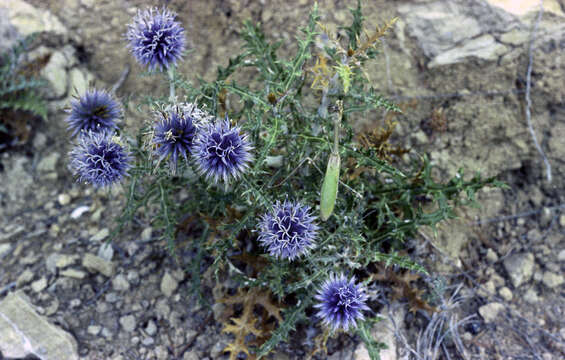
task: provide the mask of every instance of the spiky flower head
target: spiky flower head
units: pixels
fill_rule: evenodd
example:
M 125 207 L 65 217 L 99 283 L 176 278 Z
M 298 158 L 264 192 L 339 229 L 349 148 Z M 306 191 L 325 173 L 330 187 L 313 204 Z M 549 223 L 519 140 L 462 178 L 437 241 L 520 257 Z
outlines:
M 68 124 L 73 136 L 81 132 L 101 132 L 116 129 L 117 127 L 116 120 L 121 116 L 121 107 L 106 90 L 93 89 L 87 91 L 81 96 L 71 100 L 71 108 L 67 111 L 69 115 L 66 120 Z
M 86 182 L 96 187 L 105 187 L 119 182 L 125 177 L 130 166 L 131 159 L 129 154 L 119 142 L 117 138 L 112 136 L 111 132 L 88 132 L 79 137 L 78 144 L 70 151 L 70 167 L 74 175 L 78 176 L 78 180 Z
M 323 284 L 315 298 L 320 302 L 313 307 L 318 308 L 317 316 L 321 318 L 323 323 L 335 330 L 340 329 L 349 330 L 349 327 L 357 327 L 357 320 L 365 319 L 361 311 L 370 309 L 366 304 L 367 296 L 364 289 L 361 284 L 356 284 L 354 276 L 350 280 L 342 274 L 338 276 L 333 273 Z
M 184 29 L 180 22 L 175 21 L 176 14 L 164 8 L 160 10 L 156 8 L 150 8 L 143 11 L 138 11 L 132 22 L 128 26 L 126 37 L 129 43 L 128 46 L 131 52 L 140 64 L 148 67 L 150 71 L 159 68 L 159 70 L 167 69 L 172 65 L 176 65 L 177 61 L 181 58 L 185 47 L 185 42 Z
M 194 142 L 197 130 L 197 124 L 201 123 L 205 116 L 203 112 L 198 109 L 192 104 L 178 104 L 180 105 L 171 106 L 158 112 L 158 120 L 154 127 L 154 135 L 152 141 L 156 148 L 155 152 L 161 161 L 168 157 L 170 166 L 173 172 L 175 172 L 179 154 L 188 161 L 188 155 L 192 153 L 194 146 Z
M 252 147 L 248 139 L 247 134 L 241 132 L 239 127 L 231 125 L 227 117 L 224 121 L 220 121 L 208 124 L 201 130 L 196 142 L 195 158 L 200 173 L 208 179 L 213 179 L 216 183 L 220 180 L 227 184 L 231 180 L 239 178 L 249 166 L 249 164 L 253 158 L 251 153 Z
M 319 227 L 314 223 L 315 217 L 311 215 L 309 206 L 296 202 L 285 201 L 275 203 L 271 211 L 263 215 L 259 224 L 260 234 L 258 240 L 267 250 L 272 257 L 292 260 L 309 252 L 315 245 L 315 241 Z

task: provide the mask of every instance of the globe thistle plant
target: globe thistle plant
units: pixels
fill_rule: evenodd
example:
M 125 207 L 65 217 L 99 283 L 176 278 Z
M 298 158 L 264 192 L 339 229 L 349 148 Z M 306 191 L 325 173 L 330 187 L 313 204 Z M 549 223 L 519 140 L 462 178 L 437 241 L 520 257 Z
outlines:
M 208 124 L 201 130 L 196 142 L 195 153 L 195 157 L 199 172 L 208 179 L 213 179 L 216 184 L 221 179 L 226 185 L 231 180 L 239 178 L 249 166 L 252 156 L 251 152 L 252 148 L 247 135 L 240 130 L 238 126 L 231 126 L 230 122 L 227 118 L 223 121 Z
M 154 134 L 152 142 L 156 147 L 155 151 L 159 158 L 159 162 L 168 157 L 170 166 L 173 172 L 176 172 L 176 167 L 179 155 L 188 161 L 188 155 L 192 152 L 194 144 L 194 140 L 196 133 L 195 119 L 188 113 L 183 112 L 178 106 L 176 109 L 171 109 L 158 113 L 159 119 L 154 128 Z
M 323 323 L 332 328 L 332 330 L 342 329 L 347 331 L 351 327 L 357 327 L 357 320 L 365 319 L 361 311 L 370 309 L 366 304 L 367 295 L 362 285 L 355 283 L 355 276 L 348 280 L 343 274 L 337 277 L 334 273 L 324 282 L 315 298 L 320 302 L 313 307 L 319 308 L 317 316 L 321 318 Z
M 284 203 L 276 202 L 271 211 L 263 216 L 259 225 L 260 233 L 258 240 L 266 248 L 270 255 L 276 258 L 282 258 L 292 260 L 306 253 L 315 246 L 315 241 L 319 227 L 314 223 L 315 217 L 310 214 L 310 207 L 296 202 L 285 201 Z
M 182 56 L 185 49 L 185 42 L 184 29 L 181 24 L 175 20 L 176 14 L 164 8 L 161 11 L 155 8 L 151 8 L 144 11 L 139 11 L 132 23 L 128 25 L 128 30 L 126 36 L 130 50 L 139 63 L 148 67 L 150 71 L 158 67 L 161 71 L 175 65 Z
M 69 115 L 66 120 L 68 124 L 73 136 L 81 132 L 101 132 L 116 129 L 117 127 L 116 120 L 121 116 L 121 107 L 117 101 L 107 92 L 103 90 L 94 89 L 88 90 L 80 97 L 71 100 L 71 106 L 68 111 Z
M 110 132 L 88 132 L 79 138 L 78 144 L 72 149 L 69 155 L 71 160 L 70 167 L 74 175 L 77 176 L 79 181 L 83 181 L 97 187 L 106 187 L 119 182 L 125 177 L 130 166 L 131 159 L 129 153 L 115 140 Z

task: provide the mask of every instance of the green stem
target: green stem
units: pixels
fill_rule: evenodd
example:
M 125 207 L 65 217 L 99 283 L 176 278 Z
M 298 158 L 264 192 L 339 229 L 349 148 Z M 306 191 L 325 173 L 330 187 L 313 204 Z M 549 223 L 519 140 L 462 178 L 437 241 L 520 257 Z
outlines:
M 169 81 L 170 89 L 169 100 L 172 104 L 175 100 L 175 68 L 176 67 L 172 66 L 170 67 L 169 67 L 167 72 L 168 72 Z

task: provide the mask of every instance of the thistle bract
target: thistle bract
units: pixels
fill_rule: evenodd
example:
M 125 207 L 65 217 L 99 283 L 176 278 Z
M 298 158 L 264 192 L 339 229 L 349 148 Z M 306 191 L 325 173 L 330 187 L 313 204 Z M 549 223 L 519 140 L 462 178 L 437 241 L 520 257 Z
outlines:
M 127 151 L 121 145 L 117 143 L 109 132 L 99 132 L 101 133 L 88 132 L 79 138 L 79 142 L 71 151 L 69 155 L 71 159 L 70 166 L 74 175 L 78 176 L 78 180 L 86 182 L 96 187 L 105 187 L 120 182 L 125 177 L 130 166 L 130 157 Z
M 370 310 L 366 304 L 367 296 L 363 287 L 359 284 L 355 284 L 355 276 L 348 280 L 343 274 L 339 276 L 331 275 L 329 279 L 324 282 L 315 298 L 320 302 L 313 307 L 318 308 L 317 316 L 321 318 L 323 322 L 334 330 L 341 329 L 347 330 L 351 327 L 357 327 L 357 320 L 364 320 L 362 310 Z
M 153 142 L 157 147 L 155 151 L 161 161 L 168 157 L 171 169 L 175 172 L 179 154 L 187 160 L 187 156 L 192 152 L 194 145 L 194 140 L 197 128 L 195 122 L 199 120 L 193 116 L 191 111 L 184 112 L 182 108 L 177 106 L 176 108 L 163 111 L 159 113 L 159 119 L 154 128 L 154 133 Z
M 315 246 L 315 241 L 319 227 L 314 223 L 315 217 L 310 214 L 310 207 L 303 204 L 286 201 L 282 203 L 278 202 L 273 206 L 273 210 L 263 216 L 259 225 L 260 230 L 260 234 L 258 239 L 267 250 L 271 256 L 293 260 L 301 255 L 306 254 L 309 250 Z
M 69 115 L 66 120 L 68 124 L 73 136 L 80 132 L 102 132 L 118 128 L 116 122 L 121 114 L 121 108 L 119 104 L 110 94 L 103 90 L 87 90 L 84 95 L 75 99 L 71 100 L 71 107 L 68 111 Z
M 249 166 L 252 157 L 251 153 L 252 147 L 245 133 L 241 133 L 239 127 L 232 127 L 227 117 L 224 121 L 220 121 L 214 124 L 208 124 L 201 130 L 196 143 L 195 157 L 199 172 L 208 179 L 213 179 L 216 183 L 220 180 L 227 184 L 230 180 L 239 178 Z
M 139 11 L 132 23 L 128 25 L 128 30 L 125 36 L 129 42 L 128 46 L 131 52 L 140 64 L 148 67 L 150 71 L 159 68 L 159 70 L 167 69 L 172 65 L 176 65 L 177 61 L 181 58 L 185 47 L 184 29 L 180 23 L 175 20 L 176 14 L 164 8 L 161 11 L 155 8 L 151 8 L 144 11 Z

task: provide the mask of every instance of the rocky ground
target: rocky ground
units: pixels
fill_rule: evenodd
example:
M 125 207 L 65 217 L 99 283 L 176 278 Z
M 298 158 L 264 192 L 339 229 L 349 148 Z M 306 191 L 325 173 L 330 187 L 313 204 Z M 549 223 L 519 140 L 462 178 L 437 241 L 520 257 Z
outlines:
M 414 258 L 430 269 L 432 276 L 411 282 L 433 300 L 440 312 L 412 311 L 404 298 L 396 299 L 387 285 L 374 289 L 374 299 L 382 304 L 381 315 L 386 319 L 374 328 L 375 336 L 391 345 L 382 359 L 561 359 L 565 357 L 565 215 L 564 168 L 565 150 L 565 61 L 565 4 L 557 0 L 546 0 L 541 18 L 537 1 L 525 1 L 479 0 L 381 1 L 367 3 L 364 12 L 371 25 L 399 16 L 394 33 L 382 43 L 381 56 L 369 73 L 374 84 L 403 107 L 397 142 L 429 155 L 438 167 L 438 176 L 447 176 L 462 166 L 470 173 L 477 169 L 506 181 L 511 190 L 482 192 L 480 210 L 460 211 L 460 219 L 446 224 L 436 238 L 426 229 L 408 244 Z M 19 34 L 44 31 L 29 56 L 51 55 L 42 73 L 48 82 L 49 120 L 30 123 L 30 141 L 0 153 L 0 351 L 5 357 L 18 358 L 31 354 L 48 359 L 227 359 L 222 350 L 231 338 L 221 332 L 219 307 L 203 307 L 191 294 L 189 277 L 182 271 L 192 255 L 181 248 L 180 264 L 167 255 L 166 246 L 142 215 L 120 239 L 105 245 L 123 202 L 122 191 L 97 192 L 74 181 L 66 167 L 68 147 L 62 109 L 76 91 L 82 92 L 92 80 L 100 87 L 116 88 L 121 99 L 131 106 L 142 93 L 166 91 L 163 83 L 144 76 L 124 48 L 122 33 L 137 9 L 150 3 L 142 0 L 6 0 L 0 6 L 0 49 Z M 281 52 L 293 52 L 292 39 L 298 27 L 304 25 L 310 1 L 167 1 L 185 25 L 192 50 L 180 69 L 191 78 L 213 78 L 217 65 L 224 65 L 241 43 L 237 33 L 243 19 L 261 21 L 268 35 L 287 41 Z M 342 334 L 328 342 L 328 355 L 314 355 L 319 359 L 369 359 L 358 338 Z M 311 329 L 304 327 L 290 345 L 280 347 L 275 359 L 304 359 L 312 349 Z M 319 1 L 323 22 L 334 28 L 350 19 L 347 1 Z M 547 181 L 547 169 L 532 140 L 526 109 L 527 69 L 531 66 L 531 124 L 551 167 L 552 181 Z M 146 115 L 129 108 L 126 123 L 133 126 Z M 382 122 L 382 114 L 368 114 L 360 128 Z M 23 317 L 31 322 L 24 325 L 19 322 Z

